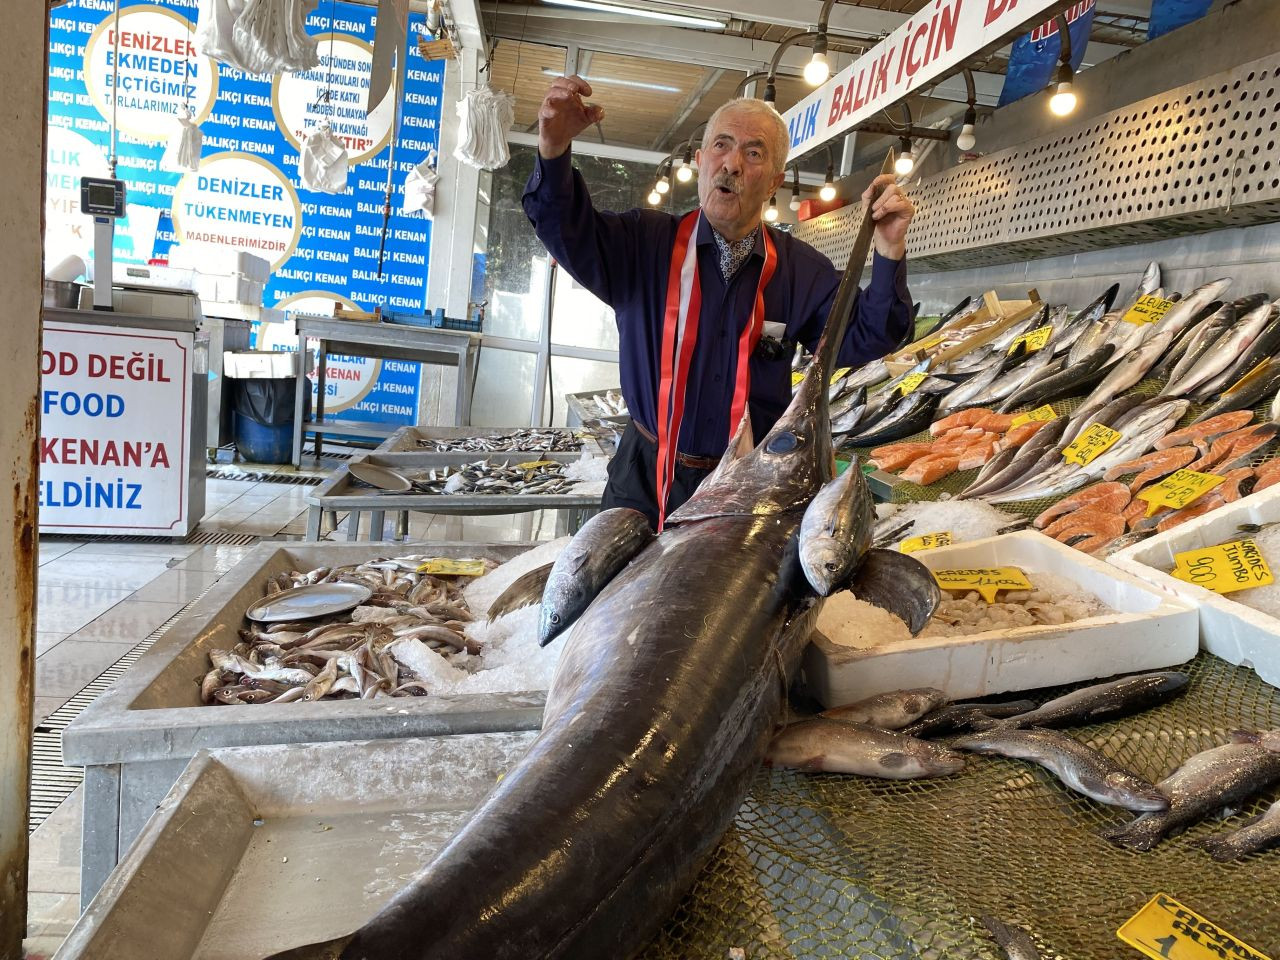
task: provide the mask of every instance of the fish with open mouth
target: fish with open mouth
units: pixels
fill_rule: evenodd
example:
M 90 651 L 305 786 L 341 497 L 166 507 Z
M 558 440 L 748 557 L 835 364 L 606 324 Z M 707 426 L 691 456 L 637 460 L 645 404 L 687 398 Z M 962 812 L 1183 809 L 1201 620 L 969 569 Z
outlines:
M 869 249 L 874 221 L 864 215 L 817 354 L 787 409 L 759 445 L 750 444 L 750 420 L 744 416 L 720 466 L 598 593 L 564 636 L 539 735 L 444 847 L 375 917 L 350 934 L 276 954 L 276 960 L 340 957 L 344 960 L 516 960 L 632 957 L 653 937 L 686 893 L 738 810 L 769 745 L 822 603 L 797 560 L 804 511 L 835 473 L 828 407 L 828 383 Z M 934 580 L 926 567 L 895 567 L 894 596 L 904 603 Z M 859 597 L 863 560 L 850 576 L 849 587 Z M 860 497 L 871 498 L 859 471 L 855 471 Z

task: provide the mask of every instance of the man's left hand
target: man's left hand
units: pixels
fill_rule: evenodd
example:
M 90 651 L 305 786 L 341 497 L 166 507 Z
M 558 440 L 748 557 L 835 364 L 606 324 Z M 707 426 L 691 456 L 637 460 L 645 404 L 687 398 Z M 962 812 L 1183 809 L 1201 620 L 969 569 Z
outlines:
M 894 174 L 882 174 L 876 178 L 862 195 L 864 212 L 877 188 L 884 188 L 870 209 L 875 225 L 873 239 L 876 252 L 887 259 L 902 260 L 906 249 L 905 240 L 908 227 L 915 212 L 915 207 L 898 185 Z

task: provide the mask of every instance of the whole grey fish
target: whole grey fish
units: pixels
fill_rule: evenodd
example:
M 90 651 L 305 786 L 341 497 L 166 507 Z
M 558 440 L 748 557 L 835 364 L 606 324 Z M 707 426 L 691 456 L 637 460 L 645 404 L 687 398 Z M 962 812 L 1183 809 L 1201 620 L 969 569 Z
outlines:
M 1198 389 L 1194 394 L 1195 398 L 1202 400 L 1217 396 L 1223 391 L 1233 386 L 1246 374 L 1262 363 L 1271 359 L 1280 348 L 1280 321 L 1273 304 L 1271 314 L 1271 319 L 1245 351 L 1227 370 Z
M 1170 381 L 1160 393 L 1166 396 L 1186 396 L 1228 369 L 1247 349 L 1258 336 L 1269 321 L 1271 314 L 1271 303 L 1264 304 L 1243 315 L 1212 344 L 1189 369 Z
M 539 644 L 544 647 L 576 620 L 600 591 L 654 536 L 647 517 L 634 509 L 619 507 L 602 511 L 589 519 L 579 530 L 553 563 L 543 591 L 539 627 Z
M 1056 354 L 1070 351 L 1078 340 L 1101 321 L 1110 309 L 1119 288 L 1119 284 L 1112 284 L 1104 293 L 1065 322 L 1060 330 L 1056 328 L 1051 341 L 1052 348 Z
M 1014 368 L 998 379 L 973 400 L 975 406 L 990 406 L 1002 400 L 1028 383 L 1043 378 L 1047 378 L 1058 372 L 1066 364 L 1066 357 L 1055 357 L 1050 349 L 1042 349 L 1032 355 L 1030 359 Z
M 1184 762 L 1156 786 L 1170 801 L 1169 809 L 1163 812 L 1145 814 L 1127 824 L 1104 831 L 1102 836 L 1118 844 L 1139 851 L 1151 850 L 1165 835 L 1192 825 L 1202 819 L 1246 799 L 1280 780 L 1280 730 L 1261 733 L 1236 733 L 1231 743 L 1200 752 Z
M 875 520 L 874 508 L 870 500 L 860 495 L 861 469 L 855 461 L 836 479 L 822 488 L 810 503 L 804 514 L 799 533 L 799 556 L 801 566 L 809 583 L 820 596 L 828 596 L 850 576 L 869 547 Z
M 1185 693 L 1190 677 L 1180 672 L 1155 672 L 1124 677 L 1079 689 L 1049 701 L 1036 709 L 999 722 L 990 727 L 1055 727 L 1090 724 L 1129 715 L 1169 701 Z
M 1018 336 L 1049 323 L 1050 304 L 1045 304 L 1024 320 L 1011 326 L 991 340 L 991 345 L 997 352 L 1006 352 Z
M 871 446 L 901 439 L 923 431 L 932 421 L 940 398 L 939 394 L 922 392 L 917 390 L 902 400 L 887 417 L 861 432 L 848 436 L 841 445 L 845 447 L 860 447 Z
M 984 391 L 1000 377 L 1007 369 L 1006 364 L 1011 361 L 1007 358 L 1003 359 L 993 358 L 986 368 L 965 380 L 948 393 L 944 395 L 939 405 L 939 413 L 948 413 L 971 405 L 974 398 Z
M 1111 371 L 1088 396 L 1081 406 L 1087 406 L 1094 403 L 1105 403 L 1136 385 L 1165 352 L 1176 333 L 1172 328 L 1165 328 L 1160 324 L 1160 329 L 1146 339 L 1112 367 Z
M 1010 412 L 1021 406 L 1036 407 L 1061 398 L 1075 396 L 1095 385 L 1103 377 L 1102 370 L 1115 348 L 1110 344 L 1106 344 L 1075 365 L 1063 362 L 1063 368 L 1055 374 L 1045 370 L 1027 380 L 1024 385 L 1006 398 L 996 410 L 1000 412 Z
M 1221 294 L 1231 285 L 1229 277 L 1209 282 L 1195 289 L 1191 294 L 1175 303 L 1154 326 L 1159 330 L 1173 330 L 1175 335 L 1180 332 L 1197 317 L 1206 305 L 1220 298 Z
M 862 724 L 824 718 L 817 718 L 792 724 L 782 729 L 769 745 L 765 760 L 766 764 L 814 772 L 854 774 L 870 777 L 899 780 L 947 776 L 958 772 L 966 765 L 962 755 L 939 745 Z
M 1216 402 L 1209 406 L 1194 420 L 1193 424 L 1207 421 L 1221 414 L 1239 410 L 1250 409 L 1263 401 L 1266 397 L 1274 395 L 1280 384 L 1280 358 L 1270 360 L 1261 374 L 1242 387 L 1237 385 L 1222 393 Z
M 991 915 L 982 915 L 979 919 L 1005 953 L 1007 960 L 1040 960 L 1041 954 L 1030 935 L 1024 930 L 1011 924 L 1007 924 Z
M 890 375 L 887 365 L 883 359 L 878 359 L 853 370 L 842 379 L 847 388 L 855 388 L 864 386 L 869 387 L 888 379 Z
M 952 744 L 956 749 L 1031 761 L 1048 769 L 1067 787 L 1101 803 L 1136 811 L 1161 811 L 1168 808 L 1170 802 L 1150 784 L 1090 747 L 1058 731 L 1045 729 L 1002 729 L 960 737 Z
M 849 399 L 848 408 L 839 415 L 833 415 L 832 422 L 832 433 L 846 433 L 851 432 L 861 424 L 867 414 L 866 393 L 866 387 L 859 387 Z
M 1280 800 L 1277 800 L 1261 814 L 1252 818 L 1239 828 L 1207 838 L 1203 844 L 1214 860 L 1222 862 L 1237 859 L 1280 843 Z
M 830 719 L 863 724 L 883 730 L 899 730 L 940 707 L 946 700 L 946 694 L 935 688 L 924 687 L 890 692 L 875 695 L 856 702 L 822 711 L 819 716 Z
M 900 729 L 905 735 L 922 738 L 971 729 L 975 721 L 985 721 L 1009 717 L 1035 709 L 1035 702 L 1028 700 L 999 703 L 954 703 L 941 706 L 912 723 Z
M 1210 315 L 1198 323 L 1190 325 L 1178 337 L 1180 345 L 1175 343 L 1152 373 L 1156 376 L 1165 375 L 1171 380 L 1179 378 L 1194 365 L 1224 331 L 1235 322 L 1237 314 L 1232 304 L 1219 304 L 1218 308 Z
M 1023 481 L 1045 454 L 1056 450 L 1068 422 L 1068 416 L 1059 416 L 1036 432 L 1005 465 L 984 478 L 981 473 L 970 486 L 957 495 L 956 499 L 964 499 L 981 496 L 1008 488 Z
M 1107 313 L 1103 317 L 1086 328 L 1075 341 L 1068 353 L 1069 363 L 1076 363 L 1110 341 L 1110 336 L 1116 324 L 1121 321 L 1118 313 Z
M 814 360 L 785 412 L 757 447 L 707 478 L 688 502 L 667 517 L 663 531 L 603 588 L 565 637 L 537 738 L 444 847 L 371 921 L 349 934 L 283 954 L 293 960 L 337 953 L 346 960 L 425 960 L 631 957 L 642 948 L 682 899 L 743 801 L 775 728 L 821 604 L 801 572 L 794 549 L 805 507 L 833 475 L 827 387 L 870 245 L 872 220 L 864 218 Z M 905 599 L 934 578 L 919 565 L 897 570 L 896 593 Z
M 1148 265 L 1139 281 L 1137 292 L 1138 296 L 1148 295 L 1161 286 L 1161 272 L 1158 263 L 1152 261 Z
M 1099 423 L 1111 427 L 1116 419 L 1144 402 L 1142 397 L 1123 395 L 1105 403 L 1082 404 L 1071 417 L 1071 421 L 1063 433 L 1060 445 L 1064 447 L 1072 441 L 1084 427 L 1094 423 Z

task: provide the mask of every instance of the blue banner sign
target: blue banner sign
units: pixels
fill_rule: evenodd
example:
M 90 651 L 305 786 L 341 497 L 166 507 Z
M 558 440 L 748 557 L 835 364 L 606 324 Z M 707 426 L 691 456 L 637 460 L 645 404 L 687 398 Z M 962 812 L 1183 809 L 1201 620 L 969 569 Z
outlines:
M 1050 84 L 1061 55 L 1058 21 L 1055 19 L 1042 24 L 1029 33 L 1019 37 L 1013 44 L 998 105 L 1003 106 L 1043 90 Z M 1079 69 L 1089 40 L 1096 0 L 1082 0 L 1065 11 L 1070 33 L 1072 69 Z

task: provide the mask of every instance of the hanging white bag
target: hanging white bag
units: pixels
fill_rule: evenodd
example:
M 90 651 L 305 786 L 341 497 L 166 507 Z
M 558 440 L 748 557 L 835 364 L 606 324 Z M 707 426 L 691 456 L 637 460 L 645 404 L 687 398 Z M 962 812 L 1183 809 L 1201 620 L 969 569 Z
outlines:
M 510 160 L 506 137 L 514 120 L 515 98 L 503 91 L 493 91 L 485 84 L 467 94 L 456 106 L 459 121 L 459 142 L 454 155 L 464 163 L 477 168 L 491 170 L 504 166 Z
M 194 123 L 189 107 L 185 104 L 180 104 L 176 118 L 176 128 L 168 141 L 160 162 L 163 169 L 197 171 L 200 164 L 203 135 L 198 125 Z
M 348 151 L 343 143 L 334 136 L 327 121 L 322 121 L 306 137 L 301 147 L 299 169 L 302 186 L 310 190 L 333 194 L 340 194 L 346 191 L 350 163 Z
M 233 38 L 236 55 L 250 73 L 271 74 L 309 70 L 318 64 L 317 42 L 307 34 L 303 26 L 307 12 L 314 8 L 317 0 L 246 0 L 243 11 L 234 23 Z
M 422 211 L 427 219 L 433 219 L 435 191 L 439 176 L 435 168 L 436 152 L 431 150 L 426 159 L 411 169 L 406 176 L 403 193 L 402 210 L 406 214 Z
M 244 9 L 246 0 L 200 0 L 198 8 L 198 21 L 195 33 L 196 50 L 201 54 L 240 70 L 248 72 L 237 52 L 234 37 L 234 26 Z

